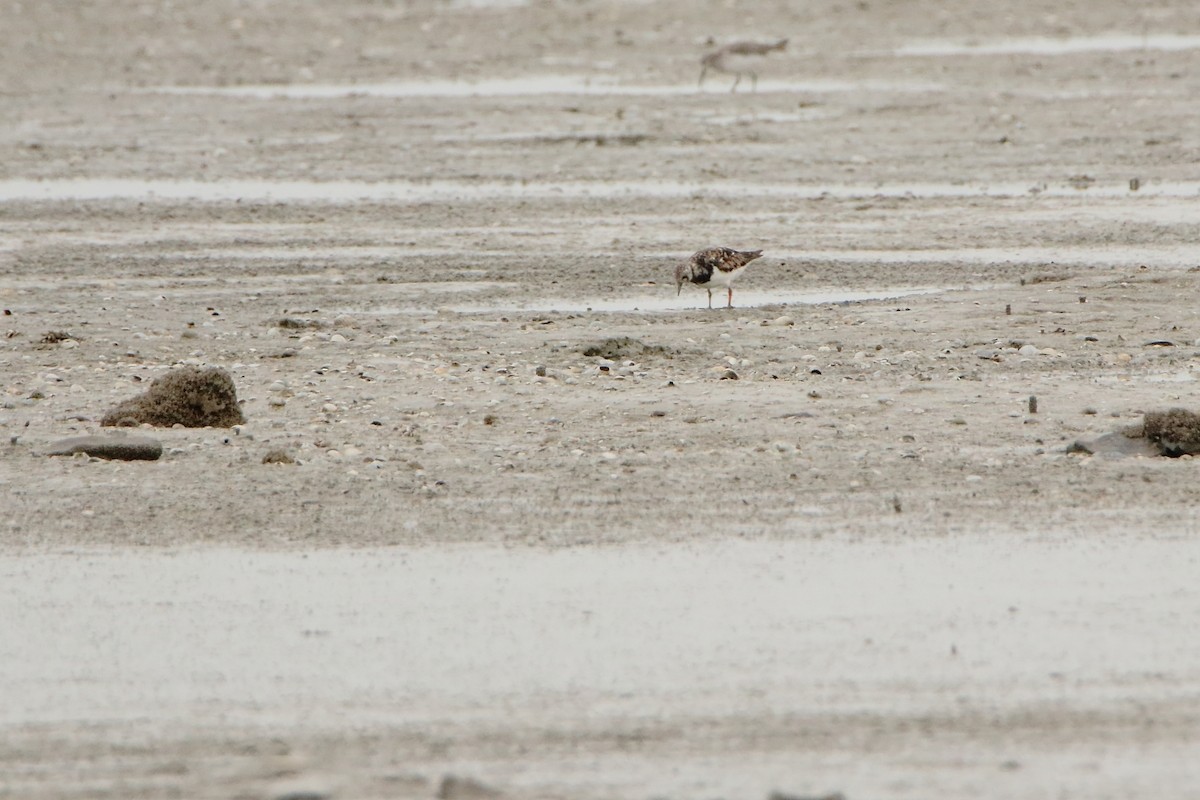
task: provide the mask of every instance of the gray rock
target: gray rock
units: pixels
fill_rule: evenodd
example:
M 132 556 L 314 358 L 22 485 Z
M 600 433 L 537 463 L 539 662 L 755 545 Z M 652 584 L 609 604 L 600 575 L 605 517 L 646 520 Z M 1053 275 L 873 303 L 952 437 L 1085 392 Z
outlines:
M 81 453 L 100 458 L 118 460 L 156 460 L 161 457 L 163 449 L 161 442 L 149 437 L 139 436 L 94 435 L 65 438 L 53 443 L 44 454 L 48 456 L 68 456 Z
M 822 795 L 804 795 L 787 793 L 776 790 L 770 793 L 767 800 L 846 800 L 845 795 L 841 792 L 834 792 Z
M 273 800 L 330 800 L 333 795 L 328 791 L 317 789 L 285 789 L 284 791 L 274 796 Z
M 1131 432 L 1121 431 L 1112 432 L 1087 440 L 1077 440 L 1066 449 L 1066 453 L 1081 453 L 1112 457 L 1129 457 L 1133 456 L 1158 457 L 1163 454 L 1162 448 L 1157 444 L 1148 440 L 1141 435 L 1139 428 Z
M 436 794 L 437 800 L 480 800 L 499 797 L 502 793 L 496 789 L 470 777 L 462 777 L 447 773 L 443 778 Z

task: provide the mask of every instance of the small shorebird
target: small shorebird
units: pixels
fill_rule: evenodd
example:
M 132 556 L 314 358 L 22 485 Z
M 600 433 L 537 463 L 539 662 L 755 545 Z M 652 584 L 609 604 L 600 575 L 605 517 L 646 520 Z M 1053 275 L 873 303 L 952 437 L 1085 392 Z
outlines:
M 728 289 L 727 307 L 732 309 L 732 281 L 744 271 L 749 263 L 762 256 L 762 251 L 738 251 L 723 247 L 714 247 L 701 250 L 693 254 L 687 262 L 679 264 L 675 270 L 675 278 L 678 296 L 685 282 L 690 282 L 708 290 L 708 307 L 712 309 L 712 286 L 722 286 Z
M 734 92 L 744 74 L 748 74 L 752 81 L 752 90 L 756 90 L 758 73 L 770 53 L 777 50 L 783 51 L 789 40 L 785 38 L 772 43 L 765 43 L 742 41 L 732 43 L 704 56 L 701 60 L 702 70 L 698 81 L 701 88 L 707 72 L 711 69 L 715 71 L 735 75 L 735 80 L 730 91 Z

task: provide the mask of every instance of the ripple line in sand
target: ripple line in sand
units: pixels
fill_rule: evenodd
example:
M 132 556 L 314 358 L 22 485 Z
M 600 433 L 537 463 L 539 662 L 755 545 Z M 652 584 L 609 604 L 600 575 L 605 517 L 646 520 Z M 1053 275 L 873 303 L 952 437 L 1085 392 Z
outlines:
M 773 184 L 730 181 L 700 182 L 664 180 L 535 182 L 434 180 L 430 181 L 312 181 L 247 179 L 214 181 L 123 178 L 41 179 L 0 180 L 0 202 L 43 201 L 132 200 L 147 202 L 197 201 L 202 202 L 299 202 L 333 204 L 368 202 L 398 203 L 459 202 L 505 199 L 578 199 L 747 197 L 856 199 L 878 197 L 922 199 L 959 198 L 1009 198 L 1031 196 L 1108 198 L 1159 197 L 1200 198 L 1200 181 L 1146 183 L 1133 193 L 1126 184 L 1092 184 L 1086 187 L 1003 182 L 984 184 L 935 183 L 857 184 Z
M 609 77 L 542 75 L 472 81 L 447 80 L 405 81 L 353 84 L 267 84 L 220 86 L 159 86 L 135 92 L 175 95 L 200 95 L 271 100 L 335 99 L 353 97 L 408 98 L 435 97 L 476 97 L 491 98 L 562 95 L 613 96 L 679 96 L 718 93 L 716 89 L 701 91 L 693 83 L 650 85 L 621 83 Z M 757 86 L 758 93 L 787 93 L 826 94 L 850 92 L 921 93 L 945 91 L 944 85 L 931 82 L 820 80 L 796 81 L 763 80 Z

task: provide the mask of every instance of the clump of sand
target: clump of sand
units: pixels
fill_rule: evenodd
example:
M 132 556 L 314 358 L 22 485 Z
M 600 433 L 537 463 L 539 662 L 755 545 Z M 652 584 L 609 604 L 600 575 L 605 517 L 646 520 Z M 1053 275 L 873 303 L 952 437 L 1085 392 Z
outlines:
M 105 426 L 133 426 L 144 424 L 160 427 L 169 427 L 177 424 L 187 427 L 228 427 L 246 422 L 238 402 L 234 382 L 229 373 L 221 368 L 183 367 L 172 371 L 152 383 L 147 391 L 117 405 L 102 418 L 101 424 Z
M 1163 412 L 1148 412 L 1144 414 L 1143 432 L 1146 439 L 1159 445 L 1165 455 L 1175 456 L 1200 452 L 1200 415 L 1181 408 L 1173 408 Z

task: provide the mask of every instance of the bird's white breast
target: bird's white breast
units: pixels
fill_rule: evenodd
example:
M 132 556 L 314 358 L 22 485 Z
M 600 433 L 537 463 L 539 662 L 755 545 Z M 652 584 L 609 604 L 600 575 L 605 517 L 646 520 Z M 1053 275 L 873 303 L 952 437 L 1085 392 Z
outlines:
M 732 284 L 733 280 L 745 270 L 744 266 L 728 272 L 726 272 L 715 268 L 708 282 L 697 284 L 705 289 L 713 286 L 728 287 Z

